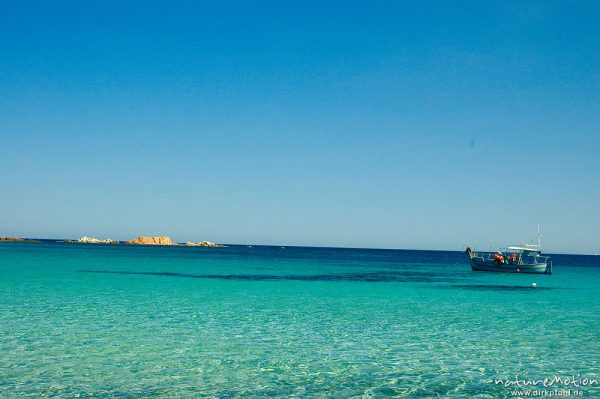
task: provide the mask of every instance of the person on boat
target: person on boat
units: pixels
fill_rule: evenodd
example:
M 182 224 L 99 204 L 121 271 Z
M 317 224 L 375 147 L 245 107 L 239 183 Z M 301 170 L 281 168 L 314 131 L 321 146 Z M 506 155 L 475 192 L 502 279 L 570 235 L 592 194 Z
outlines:
M 494 262 L 497 264 L 503 264 L 504 262 L 504 257 L 501 252 L 497 251 L 494 257 Z
M 515 264 L 516 256 L 516 254 L 514 253 L 509 256 L 509 260 L 510 264 Z
M 470 258 L 473 258 L 473 252 L 471 248 L 469 247 L 467 247 L 465 251 Z

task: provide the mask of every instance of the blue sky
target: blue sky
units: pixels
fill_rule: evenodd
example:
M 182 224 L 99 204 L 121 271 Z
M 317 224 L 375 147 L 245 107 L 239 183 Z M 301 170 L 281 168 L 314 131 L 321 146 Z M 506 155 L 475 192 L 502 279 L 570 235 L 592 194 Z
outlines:
M 77 237 L 85 234 L 123 240 L 139 235 L 167 234 L 180 241 L 205 239 L 228 243 L 407 248 L 459 249 L 466 243 L 486 248 L 491 237 L 500 245 L 532 239 L 540 222 L 548 250 L 578 253 L 600 253 L 600 9 L 599 2 L 330 2 L 326 1 L 220 2 L 38 2 L 4 1 L 0 4 L 0 234 L 36 237 Z

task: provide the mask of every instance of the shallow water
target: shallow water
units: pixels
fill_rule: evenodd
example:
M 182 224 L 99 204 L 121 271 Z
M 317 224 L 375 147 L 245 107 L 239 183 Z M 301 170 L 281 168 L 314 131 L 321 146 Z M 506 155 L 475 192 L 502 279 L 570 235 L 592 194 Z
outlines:
M 294 397 L 411 397 L 487 398 L 510 397 L 514 389 L 495 384 L 493 379 L 540 379 L 556 377 L 600 378 L 600 257 L 555 255 L 553 276 L 480 273 L 470 271 L 465 254 L 459 252 L 232 246 L 225 248 L 111 246 L 57 243 L 0 243 L 0 398 L 80 397 L 111 398 Z M 600 387 L 596 385 L 580 387 L 586 397 L 600 397 Z

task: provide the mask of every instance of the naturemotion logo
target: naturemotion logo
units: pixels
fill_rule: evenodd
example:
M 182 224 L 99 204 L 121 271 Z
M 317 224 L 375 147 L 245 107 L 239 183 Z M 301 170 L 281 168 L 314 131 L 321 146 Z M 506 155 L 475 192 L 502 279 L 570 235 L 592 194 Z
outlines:
M 501 385 L 505 387 L 537 387 L 535 386 L 551 387 L 555 386 L 572 387 L 577 388 L 595 386 L 599 384 L 598 379 L 594 378 L 582 377 L 581 375 L 564 377 L 558 376 L 540 379 L 527 379 L 521 378 L 516 374 L 514 379 L 494 379 L 494 383 L 497 385 Z

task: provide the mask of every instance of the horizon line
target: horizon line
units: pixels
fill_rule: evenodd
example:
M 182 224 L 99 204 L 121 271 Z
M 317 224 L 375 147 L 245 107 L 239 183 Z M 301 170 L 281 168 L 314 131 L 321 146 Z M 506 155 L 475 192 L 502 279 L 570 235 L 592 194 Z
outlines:
M 331 249 L 345 249 L 368 250 L 379 250 L 402 251 L 421 251 L 444 252 L 463 252 L 467 245 L 463 245 L 463 248 L 459 250 L 432 248 L 425 249 L 411 248 L 368 247 L 349 247 L 345 246 L 315 245 L 280 244 L 248 243 L 241 244 L 239 243 L 228 243 L 220 242 L 216 244 L 228 246 L 235 246 L 246 247 L 251 246 L 274 247 L 314 248 Z M 76 244 L 99 245 L 118 245 L 127 241 L 123 240 L 115 240 L 119 244 L 102 244 L 88 243 L 66 242 L 74 239 L 64 238 L 49 238 L 29 237 L 17 237 L 21 239 L 60 242 Z M 599 256 L 600 254 L 596 253 L 585 253 L 555 252 L 551 250 L 549 251 L 544 251 L 544 253 L 556 255 L 594 256 Z M 147 244 L 145 245 L 136 245 L 139 246 L 163 246 L 167 247 L 171 245 L 157 245 Z M 482 252 L 489 252 L 487 251 L 479 251 Z M 179 244 L 176 240 L 175 242 Z

